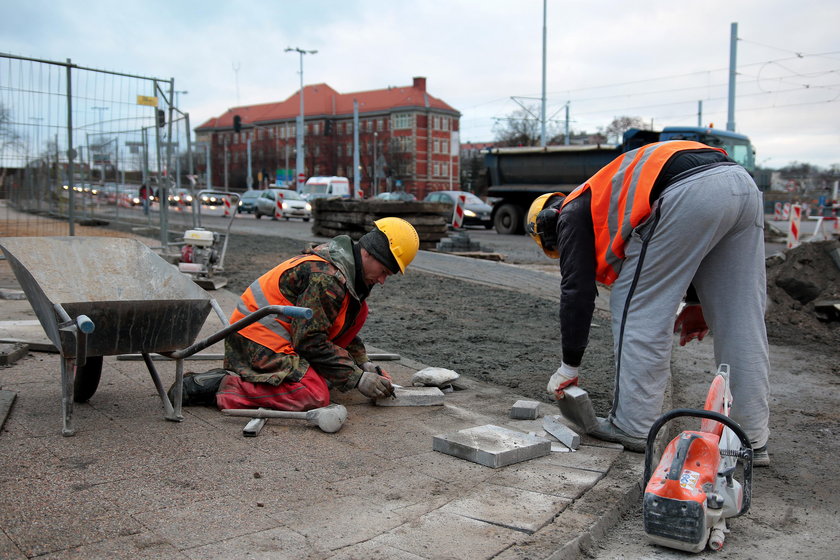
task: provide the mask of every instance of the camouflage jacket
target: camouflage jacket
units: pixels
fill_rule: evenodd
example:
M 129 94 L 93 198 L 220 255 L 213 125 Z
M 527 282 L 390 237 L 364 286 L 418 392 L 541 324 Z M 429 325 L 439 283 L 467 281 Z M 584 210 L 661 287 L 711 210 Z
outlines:
M 248 382 L 261 382 L 277 385 L 285 381 L 299 381 L 310 366 L 327 381 L 330 387 L 345 391 L 355 388 L 362 373 L 360 365 L 368 360 L 364 344 L 357 335 L 344 349 L 328 339 L 328 332 L 338 317 L 345 297 L 349 297 L 344 332 L 354 323 L 369 292 L 363 281 L 356 281 L 361 263 L 357 265 L 353 242 L 348 236 L 339 236 L 326 243 L 303 252 L 314 253 L 324 258 L 329 262 L 317 260 L 305 261 L 287 270 L 280 278 L 279 289 L 293 305 L 311 308 L 314 316 L 309 320 L 292 319 L 290 325 L 295 354 L 279 354 L 237 333 L 227 336 L 225 344 L 225 369 L 234 371 Z

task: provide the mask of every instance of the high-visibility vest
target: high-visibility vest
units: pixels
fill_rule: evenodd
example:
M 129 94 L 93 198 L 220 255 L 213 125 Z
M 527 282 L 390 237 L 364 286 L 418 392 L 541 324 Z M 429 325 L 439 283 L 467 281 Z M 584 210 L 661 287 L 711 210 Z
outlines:
M 247 316 L 258 309 L 270 305 L 296 305 L 284 296 L 279 288 L 279 280 L 284 272 L 307 261 L 317 261 L 330 262 L 324 258 L 314 254 L 307 254 L 287 260 L 277 266 L 257 279 L 245 290 L 231 316 L 230 320 L 231 324 Z M 284 315 L 268 315 L 237 332 L 241 335 L 270 349 L 276 353 L 297 354 L 293 348 L 290 323 Z M 329 341 L 337 338 L 344 328 L 351 295 L 348 291 L 341 306 L 338 316 L 327 333 Z
M 644 222 L 651 214 L 650 193 L 663 167 L 675 153 L 686 150 L 715 149 L 725 154 L 724 150 L 692 141 L 667 141 L 646 145 L 621 155 L 600 170 L 585 183 L 568 195 L 563 202 L 563 207 L 587 190 L 591 191 L 591 211 L 595 240 L 596 262 L 596 280 L 610 286 L 617 279 L 625 253 L 625 248 L 634 228 Z

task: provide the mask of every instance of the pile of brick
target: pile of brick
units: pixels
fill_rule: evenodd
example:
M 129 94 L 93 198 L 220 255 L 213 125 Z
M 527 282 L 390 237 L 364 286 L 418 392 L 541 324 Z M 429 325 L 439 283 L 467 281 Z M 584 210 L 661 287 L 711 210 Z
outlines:
M 420 238 L 420 249 L 434 249 L 440 239 L 447 235 L 447 230 L 453 207 L 445 204 L 414 201 L 356 200 L 337 198 L 313 200 L 313 233 L 325 237 L 332 237 L 343 234 L 357 240 L 373 228 L 376 220 L 388 216 L 403 218 L 414 226 Z

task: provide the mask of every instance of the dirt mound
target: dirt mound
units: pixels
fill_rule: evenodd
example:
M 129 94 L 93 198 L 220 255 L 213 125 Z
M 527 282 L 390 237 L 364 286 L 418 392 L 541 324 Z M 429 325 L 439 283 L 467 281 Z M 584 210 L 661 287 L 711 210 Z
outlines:
M 816 242 L 807 242 L 767 260 L 767 274 L 768 306 L 766 317 L 769 338 L 775 343 L 791 345 L 808 344 L 828 344 L 835 348 L 840 347 L 840 321 L 836 314 L 826 312 L 819 304 L 828 301 L 840 301 L 840 256 L 832 258 L 832 252 L 840 251 L 840 240 Z

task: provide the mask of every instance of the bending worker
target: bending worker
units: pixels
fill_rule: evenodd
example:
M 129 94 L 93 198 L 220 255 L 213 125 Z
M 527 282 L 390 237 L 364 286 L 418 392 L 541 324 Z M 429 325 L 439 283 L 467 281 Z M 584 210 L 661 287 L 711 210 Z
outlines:
M 647 145 L 621 155 L 564 198 L 560 192 L 537 197 L 529 210 L 527 227 L 530 235 L 549 257 L 559 259 L 562 277 L 560 306 L 562 361 L 546 388 L 560 399 L 566 386 L 578 384 L 578 372 L 588 340 L 598 282 L 612 286 L 610 300 L 616 369 L 613 403 L 607 418 L 598 418 L 598 428 L 589 434 L 601 440 L 621 443 L 630 451 L 643 452 L 648 431 L 660 414 L 669 377 L 673 334 L 679 331 L 681 346 L 696 337 L 701 341 L 710 328 L 714 335 L 715 362 L 729 364 L 733 400 L 732 417 L 749 434 L 755 453 L 754 465 L 770 464 L 766 449 L 769 432 L 769 353 L 764 320 L 766 291 L 762 196 L 747 171 L 730 160 L 723 150 L 690 141 L 669 141 Z M 677 316 L 684 297 L 686 305 Z
M 266 305 L 293 305 L 312 309 L 314 315 L 309 320 L 270 315 L 226 337 L 224 369 L 184 378 L 184 404 L 208 403 L 207 397 L 215 393 L 215 403 L 221 409 L 259 407 L 291 411 L 303 411 L 326 406 L 330 403 L 330 388 L 344 392 L 356 389 L 369 398 L 383 397 L 393 391 L 388 375 L 369 361 L 363 342 L 358 335 L 368 315 L 367 298 L 375 284 L 383 284 L 391 274 L 403 273 L 419 249 L 419 237 L 413 226 L 402 218 L 388 217 L 377 220 L 374 228 L 355 243 L 346 235 L 338 236 L 280 264 L 254 281 L 243 293 L 230 319 L 231 324 Z

